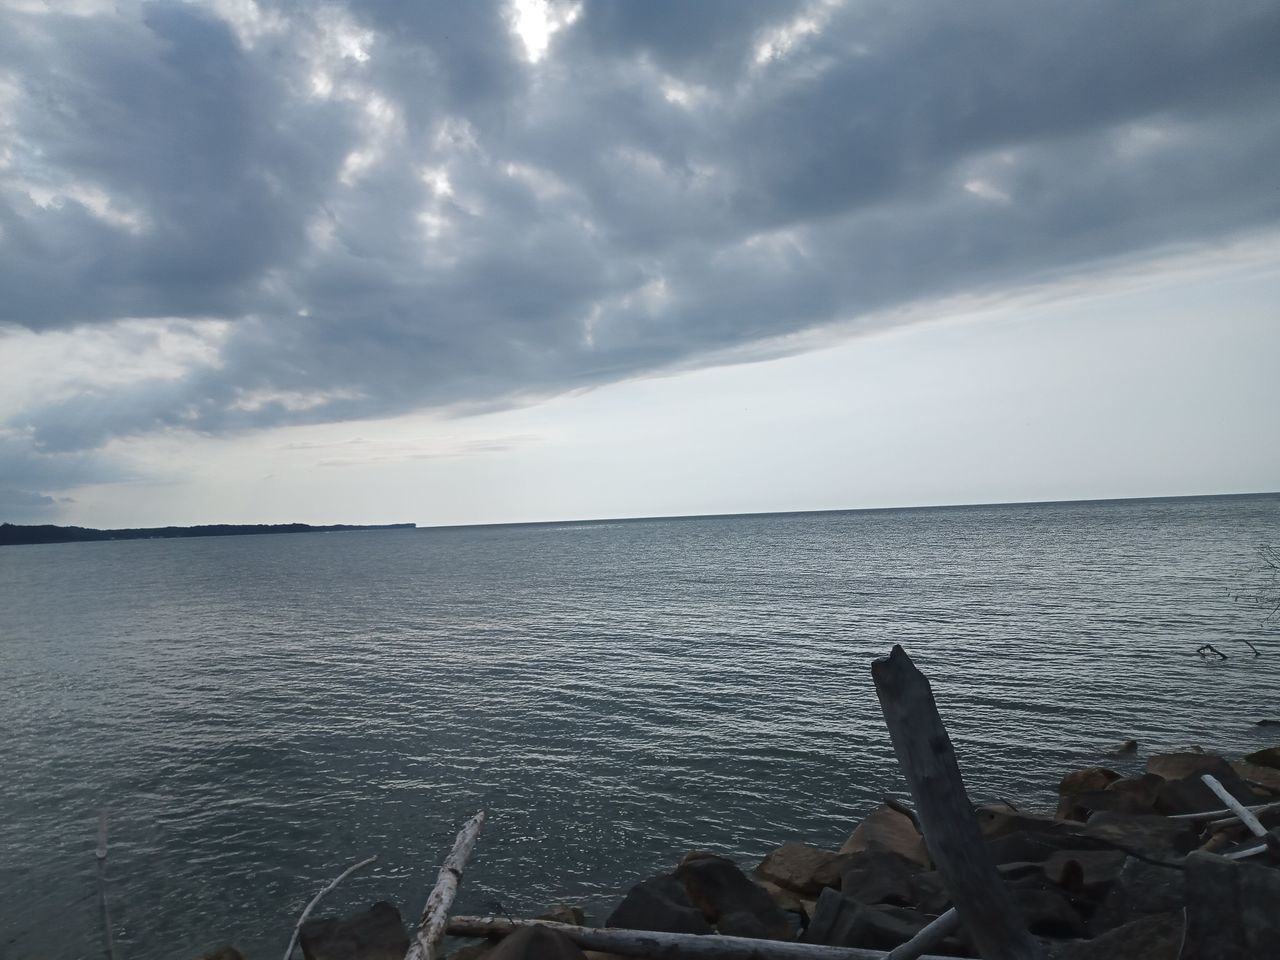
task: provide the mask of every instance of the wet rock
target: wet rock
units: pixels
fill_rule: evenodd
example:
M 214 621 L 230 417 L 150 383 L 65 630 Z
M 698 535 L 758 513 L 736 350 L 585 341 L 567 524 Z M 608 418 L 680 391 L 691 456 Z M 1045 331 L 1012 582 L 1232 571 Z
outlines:
M 1003 805 L 989 805 L 976 808 L 975 816 L 983 836 L 991 840 L 1016 832 L 1037 833 L 1055 835 L 1066 834 L 1076 828 L 1053 817 L 1022 813 Z
M 1136 753 L 1139 745 L 1136 740 L 1130 739 L 1121 742 L 1113 746 L 1109 752 L 1114 755 L 1124 755 Z
M 566 904 L 554 904 L 545 912 L 539 915 L 534 919 L 545 920 L 569 925 L 582 926 L 585 921 L 585 914 L 581 908 Z
M 1146 771 L 1157 775 L 1166 780 L 1177 780 L 1206 773 L 1217 775 L 1217 771 L 1228 765 L 1222 757 L 1197 750 L 1151 755 L 1146 762 Z
M 887 904 L 899 906 L 911 906 L 915 903 L 911 882 L 914 875 L 920 872 L 920 866 L 916 863 L 889 851 L 867 850 L 848 855 L 848 864 L 841 878 L 840 889 L 845 896 L 866 904 Z
M 566 936 L 550 927 L 536 925 L 522 928 L 506 937 L 486 955 L 488 960 L 587 960 L 583 951 Z
M 1091 940 L 1054 944 L 1048 960 L 1178 960 L 1182 943 L 1184 920 L 1179 914 L 1160 914 L 1138 919 L 1118 927 Z
M 1113 782 L 1121 778 L 1119 773 L 1104 767 L 1089 767 L 1066 774 L 1060 782 L 1058 789 L 1060 799 L 1055 818 L 1060 819 L 1084 819 L 1076 814 L 1079 804 L 1076 798 L 1082 794 L 1102 793 Z
M 731 861 L 723 857 L 713 856 L 685 860 L 674 875 L 683 885 L 690 901 L 701 910 L 705 919 L 716 926 L 720 934 L 765 939 L 788 940 L 792 934 L 792 926 L 767 892 L 751 880 Z
M 1262 864 L 1228 860 L 1213 854 L 1197 852 L 1186 859 L 1187 909 L 1187 940 L 1184 955 L 1187 960 L 1233 960 L 1237 958 L 1274 956 L 1280 937 L 1280 871 Z
M 1242 758 L 1245 762 L 1262 766 L 1280 769 L 1280 746 L 1274 746 L 1247 754 Z
M 343 919 L 327 918 L 309 920 L 300 930 L 299 940 L 305 960 L 402 960 L 409 946 L 409 938 L 398 909 L 388 902 L 380 901 L 371 905 L 368 910 Z
M 858 947 L 887 950 L 909 939 L 929 922 L 929 918 L 914 911 L 893 907 L 877 907 L 860 903 L 843 895 L 834 889 L 824 889 L 817 902 L 813 917 L 802 941 L 806 943 L 848 947 Z
M 1160 787 L 1156 808 L 1158 812 L 1169 814 L 1194 813 L 1222 807 L 1222 801 L 1200 778 L 1202 774 L 1212 774 L 1232 796 L 1246 804 L 1258 803 L 1260 795 L 1246 784 L 1225 760 L 1211 755 L 1205 755 L 1199 759 L 1207 761 L 1182 778 L 1166 778 L 1167 782 Z
M 849 860 L 846 856 L 793 841 L 789 841 L 768 854 L 755 871 L 757 876 L 798 893 L 814 895 L 826 887 L 839 886 L 842 871 Z
M 840 853 L 853 853 L 867 850 L 890 851 L 928 868 L 931 863 L 924 840 L 911 817 L 883 803 L 856 828 L 840 849 Z
M 1197 841 L 1196 829 L 1191 821 L 1182 821 L 1154 815 L 1132 815 L 1109 812 L 1100 812 L 1091 816 L 1083 832 L 1084 836 L 1116 845 L 1120 848 L 1138 852 L 1155 857 L 1186 853 L 1195 848 Z
M 645 880 L 631 889 L 621 903 L 606 920 L 606 926 L 640 930 L 700 934 L 712 933 L 712 929 L 699 909 L 691 902 L 683 885 L 673 876 L 665 875 Z
M 1266 727 L 1280 726 L 1280 720 L 1272 719 L 1263 719 L 1256 721 L 1255 726 Z
M 1186 891 L 1183 870 L 1159 866 L 1134 858 L 1127 858 L 1090 923 L 1091 930 L 1097 935 L 1141 917 L 1180 911 L 1186 903 Z

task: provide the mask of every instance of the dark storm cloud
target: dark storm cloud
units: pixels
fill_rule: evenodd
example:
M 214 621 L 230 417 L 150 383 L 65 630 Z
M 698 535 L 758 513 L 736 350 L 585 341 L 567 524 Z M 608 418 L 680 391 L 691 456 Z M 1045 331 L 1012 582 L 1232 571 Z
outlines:
M 1280 201 L 1274 158 L 1280 155 L 1280 9 L 1273 3 L 965 3 L 595 2 L 584 5 L 538 64 L 529 64 L 506 5 L 377 1 L 325 7 L 261 3 L 257 19 L 225 20 L 215 7 L 161 2 L 86 16 L 5 12 L 0 88 L 8 117 L 0 176 L 0 322 L 39 331 L 150 316 L 230 321 L 218 363 L 193 367 L 186 377 L 83 389 L 52 404 L 35 397 L 13 421 L 43 451 L 87 450 L 117 436 L 169 427 L 215 432 L 402 412 L 426 406 L 470 408 L 508 404 L 676 364 L 707 362 L 725 351 L 939 296 L 995 291 L 1173 245 L 1211 245 L 1276 223 Z

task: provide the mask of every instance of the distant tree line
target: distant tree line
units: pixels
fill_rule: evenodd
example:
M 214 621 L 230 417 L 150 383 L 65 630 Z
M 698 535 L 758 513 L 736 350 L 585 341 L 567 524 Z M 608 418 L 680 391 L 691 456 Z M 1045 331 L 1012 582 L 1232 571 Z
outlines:
M 220 524 L 147 528 L 98 529 L 73 526 L 43 525 L 20 525 L 4 523 L 0 525 L 0 546 L 31 544 L 89 541 L 229 536 L 263 534 L 308 533 L 394 529 L 412 529 L 417 526 L 412 523 L 376 525 L 312 525 L 300 523 L 280 524 Z

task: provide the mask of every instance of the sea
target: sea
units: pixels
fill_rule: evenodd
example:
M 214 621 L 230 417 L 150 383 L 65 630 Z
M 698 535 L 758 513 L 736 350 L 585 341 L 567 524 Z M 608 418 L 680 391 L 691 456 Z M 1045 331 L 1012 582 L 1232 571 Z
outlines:
M 379 857 L 331 893 L 320 913 L 347 913 L 387 898 L 415 919 L 460 824 L 481 807 L 490 816 L 457 902 L 458 912 L 533 914 L 556 902 L 577 903 L 599 922 L 632 883 L 672 868 L 688 850 L 724 852 L 748 867 L 786 839 L 834 848 L 884 796 L 906 797 L 870 678 L 870 663 L 900 643 L 930 679 L 974 803 L 1008 799 L 1024 809 L 1053 809 L 1057 782 L 1067 769 L 1105 762 L 1132 773 L 1146 753 L 1197 746 L 1234 755 L 1280 741 L 1259 719 L 1280 719 L 1280 624 L 1233 596 L 1261 585 L 1260 546 L 1280 543 L 1280 495 L 1264 495 L 36 545 L 0 548 L 0 955 L 9 960 L 105 956 L 96 851 L 100 813 L 107 815 L 106 899 L 119 960 L 193 957 L 229 942 L 253 958 L 279 956 L 306 901 L 354 861 Z M 1131 737 L 1142 744 L 1137 758 L 1110 758 L 1109 747 Z M 1206 661 L 1195 651 L 1208 642 L 1228 656 Z

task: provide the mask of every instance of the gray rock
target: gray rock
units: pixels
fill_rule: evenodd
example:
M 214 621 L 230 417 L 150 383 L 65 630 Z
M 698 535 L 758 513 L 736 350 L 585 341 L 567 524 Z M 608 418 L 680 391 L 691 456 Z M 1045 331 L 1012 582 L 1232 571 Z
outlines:
M 1052 889 L 1020 886 L 1011 886 L 1010 894 L 1025 918 L 1029 931 L 1036 936 L 1059 938 L 1079 938 L 1087 932 L 1084 922 L 1066 897 Z
M 1097 935 L 1141 917 L 1180 911 L 1186 903 L 1186 888 L 1183 870 L 1159 866 L 1134 858 L 1127 858 L 1090 923 L 1091 930 Z
M 841 877 L 840 889 L 845 896 L 866 904 L 889 904 L 899 906 L 912 906 L 915 902 L 911 885 L 912 877 L 921 872 L 918 864 L 889 851 L 866 850 L 849 855 L 848 863 Z
M 878 907 L 860 903 L 843 895 L 834 889 L 828 888 L 819 897 L 811 922 L 802 940 L 807 943 L 888 950 L 908 940 L 929 922 L 929 918 L 913 911 L 889 906 Z
M 327 918 L 309 920 L 300 930 L 299 940 L 305 960 L 402 960 L 409 946 L 409 938 L 398 909 L 387 901 L 373 903 L 368 910 L 343 919 Z
M 584 912 L 581 908 L 567 904 L 554 904 L 545 912 L 538 915 L 535 919 L 546 920 L 571 925 L 582 926 L 586 918 Z
M 1136 851 L 1156 858 L 1185 853 L 1195 848 L 1197 841 L 1196 829 L 1191 821 L 1173 819 L 1156 815 L 1133 815 L 1104 811 L 1092 815 L 1082 833 L 1086 837 L 1115 845 L 1122 849 Z
M 640 930 L 700 934 L 712 933 L 712 929 L 700 910 L 690 901 L 684 886 L 674 876 L 665 875 L 646 880 L 631 889 L 621 903 L 606 920 L 606 926 Z
M 840 853 L 853 853 L 866 850 L 890 851 L 915 862 L 927 869 L 931 866 L 930 858 L 923 838 L 910 817 L 887 804 L 882 804 L 857 827 L 841 847 Z
M 1280 946 L 1280 870 L 1263 864 L 1229 860 L 1209 853 L 1195 852 L 1186 861 L 1187 915 L 1187 941 L 1184 953 L 1186 960 L 1231 960 L 1275 955 Z
M 1053 945 L 1048 960 L 1178 960 L 1182 942 L 1184 922 L 1181 913 L 1156 915 L 1138 919 L 1118 927 L 1091 940 L 1079 940 Z

